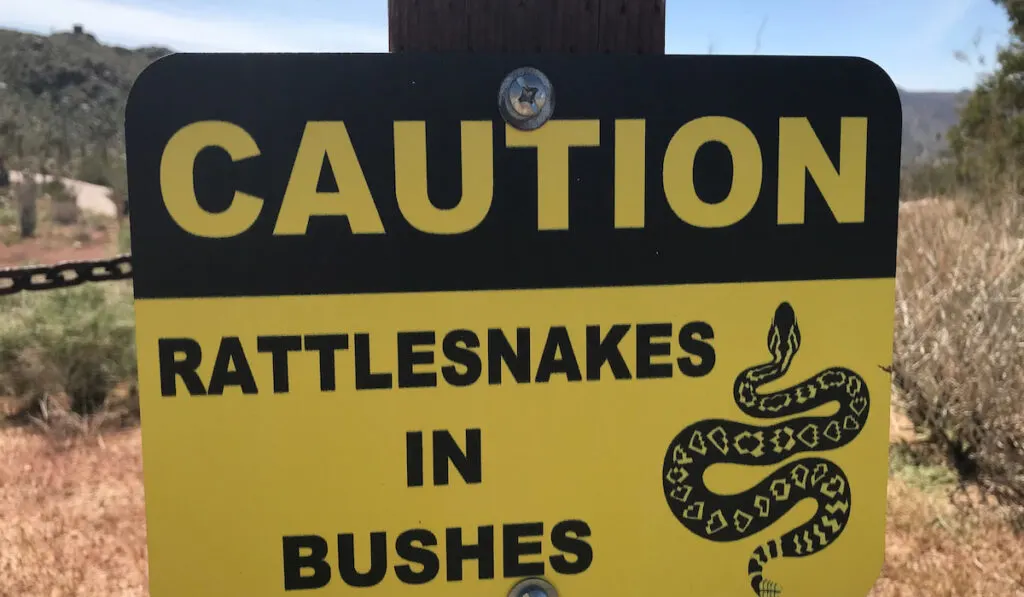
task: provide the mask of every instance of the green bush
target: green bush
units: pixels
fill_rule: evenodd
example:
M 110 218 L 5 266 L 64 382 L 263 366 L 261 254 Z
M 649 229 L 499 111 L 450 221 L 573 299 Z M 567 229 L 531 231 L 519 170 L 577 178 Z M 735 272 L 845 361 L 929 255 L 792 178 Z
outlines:
M 0 228 L 9 228 L 16 229 L 18 226 L 18 213 L 13 198 L 4 197 L 0 196 Z
M 77 178 L 90 183 L 109 187 L 113 185 L 114 178 L 111 173 L 111 168 L 105 159 L 104 153 L 96 152 L 83 155 L 78 166 L 77 173 Z
M 137 371 L 136 362 L 133 306 L 130 287 L 118 282 L 103 282 L 37 292 L 24 292 L 0 299 L 0 394 L 21 398 L 30 409 L 56 396 L 65 396 L 73 413 L 87 415 L 99 410 L 112 390 L 120 383 L 134 381 Z
M 1024 162 L 1024 81 L 1024 3 L 1020 0 L 992 0 L 1004 10 L 1009 22 L 1009 42 L 997 49 L 993 71 L 984 73 L 960 112 L 960 120 L 949 132 L 950 148 L 956 162 L 960 177 L 973 187 L 988 190 L 998 190 L 1009 188 L 1017 192 L 1024 192 L 1024 178 L 1021 166 Z M 982 193 L 981 197 L 986 200 L 993 193 Z
M 903 168 L 901 175 L 901 195 L 904 200 L 950 196 L 962 187 L 961 182 L 958 177 L 955 163 L 947 160 L 909 165 Z

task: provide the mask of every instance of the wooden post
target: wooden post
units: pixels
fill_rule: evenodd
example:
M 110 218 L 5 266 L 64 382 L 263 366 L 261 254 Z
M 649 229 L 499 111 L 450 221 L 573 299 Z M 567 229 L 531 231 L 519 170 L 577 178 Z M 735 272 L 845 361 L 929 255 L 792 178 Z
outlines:
M 442 52 L 446 51 L 664 54 L 665 38 L 665 0 L 389 0 L 389 52 Z

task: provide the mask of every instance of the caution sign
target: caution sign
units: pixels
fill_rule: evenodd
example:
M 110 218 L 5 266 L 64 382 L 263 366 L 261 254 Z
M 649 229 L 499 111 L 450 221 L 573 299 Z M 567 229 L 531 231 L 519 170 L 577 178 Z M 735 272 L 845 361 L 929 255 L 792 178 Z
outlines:
M 880 572 L 884 545 L 890 362 L 892 351 L 901 111 L 895 86 L 877 65 L 855 58 L 679 56 L 185 55 L 163 57 L 141 74 L 130 95 L 126 120 L 151 588 L 153 597 L 332 595 L 505 597 L 521 579 L 542 578 L 562 597 L 628 595 L 864 597 Z

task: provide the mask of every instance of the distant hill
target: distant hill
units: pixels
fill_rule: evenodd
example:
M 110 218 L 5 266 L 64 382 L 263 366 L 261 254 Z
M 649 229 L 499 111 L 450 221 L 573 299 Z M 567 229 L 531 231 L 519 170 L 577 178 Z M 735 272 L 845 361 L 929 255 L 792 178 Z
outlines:
M 91 178 L 103 177 L 101 171 L 112 160 L 118 160 L 123 152 L 123 107 L 129 90 L 136 76 L 147 64 L 171 50 L 157 47 L 129 49 L 102 44 L 87 32 L 77 28 L 72 31 L 43 36 L 16 31 L 0 29 L 0 149 L 13 165 L 38 168 L 41 158 L 48 158 L 49 168 L 73 176 L 84 165 L 93 170 Z
M 948 146 L 944 137 L 949 129 L 959 121 L 959 108 L 969 95 L 969 91 L 955 92 L 915 92 L 900 90 L 900 95 L 903 108 L 903 140 L 902 155 L 905 166 L 917 162 L 928 161 L 936 157 Z
M 125 99 L 136 76 L 148 63 L 170 52 L 169 48 L 153 47 L 130 49 L 102 44 L 78 26 L 72 31 L 45 36 L 0 29 L 0 151 L 13 166 L 37 168 L 44 157 L 49 169 L 102 184 L 123 176 L 123 112 Z M 946 147 L 942 136 L 957 119 L 957 103 L 966 93 L 901 91 L 904 114 L 904 163 L 930 159 Z

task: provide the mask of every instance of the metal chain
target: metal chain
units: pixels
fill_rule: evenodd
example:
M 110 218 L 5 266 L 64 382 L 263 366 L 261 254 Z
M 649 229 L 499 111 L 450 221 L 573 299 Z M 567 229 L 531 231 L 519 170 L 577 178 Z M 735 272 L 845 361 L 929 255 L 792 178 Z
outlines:
M 75 286 L 87 282 L 130 279 L 133 273 L 130 254 L 121 254 L 109 259 L 73 261 L 65 261 L 47 265 L 14 267 L 0 269 L 0 296 L 10 295 L 22 291 L 45 290 Z

